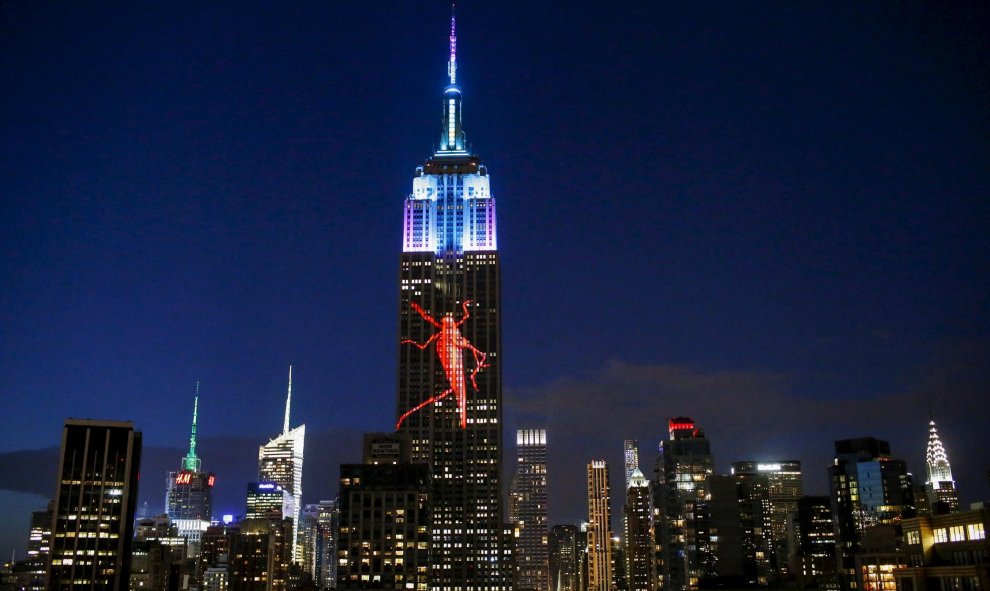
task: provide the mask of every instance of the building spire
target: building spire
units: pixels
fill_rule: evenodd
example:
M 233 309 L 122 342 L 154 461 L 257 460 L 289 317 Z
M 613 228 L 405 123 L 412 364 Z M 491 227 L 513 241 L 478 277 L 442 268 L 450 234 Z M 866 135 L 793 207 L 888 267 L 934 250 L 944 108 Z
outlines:
M 456 76 L 457 65 L 456 60 L 456 18 L 454 12 L 454 3 L 451 7 L 450 52 L 448 66 L 449 83 L 444 92 L 443 121 L 443 126 L 439 151 L 436 155 L 463 156 L 468 154 L 467 147 L 462 127 L 462 99 Z
M 290 427 L 290 410 L 291 402 L 292 380 L 292 367 L 290 364 L 289 368 L 288 389 L 285 411 L 283 430 L 283 435 L 289 433 Z
M 191 428 L 189 452 L 185 457 L 182 462 L 184 470 L 197 472 L 200 470 L 201 462 L 196 453 L 197 428 L 198 408 L 198 401 L 200 385 L 199 380 L 196 383 L 196 394 L 194 400 L 194 408 Z
M 945 449 L 936 430 L 935 422 L 932 418 L 929 423 L 929 437 L 926 456 L 926 462 L 929 482 L 934 483 L 952 481 L 951 469 Z
M 456 85 L 456 28 L 455 5 L 452 1 L 451 8 L 451 29 L 449 41 L 450 41 L 450 55 L 448 65 L 448 74 L 451 85 Z

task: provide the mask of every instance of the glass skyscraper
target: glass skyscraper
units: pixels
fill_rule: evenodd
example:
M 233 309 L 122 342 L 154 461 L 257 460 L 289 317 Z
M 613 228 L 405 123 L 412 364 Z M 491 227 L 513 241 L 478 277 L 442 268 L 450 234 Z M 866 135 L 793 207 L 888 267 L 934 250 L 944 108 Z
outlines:
M 290 365 L 287 396 L 282 433 L 264 445 L 259 447 L 258 481 L 276 483 L 287 493 L 282 516 L 292 520 L 293 527 L 291 542 L 293 562 L 302 563 L 303 559 L 298 542 L 298 530 L 299 514 L 301 510 L 303 457 L 304 453 L 305 425 L 301 425 L 295 428 L 290 428 L 290 416 L 292 385 L 292 369 Z
M 437 151 L 415 170 L 412 192 L 404 202 L 402 254 L 400 259 L 399 360 L 396 430 L 411 436 L 412 461 L 430 464 L 432 476 L 430 491 L 433 513 L 431 523 L 431 588 L 441 591 L 507 589 L 512 575 L 505 559 L 504 520 L 501 496 L 502 422 L 499 262 L 497 247 L 495 205 L 487 169 L 467 145 L 462 127 L 462 94 L 456 78 L 456 30 L 451 18 L 449 80 L 442 98 L 442 128 Z

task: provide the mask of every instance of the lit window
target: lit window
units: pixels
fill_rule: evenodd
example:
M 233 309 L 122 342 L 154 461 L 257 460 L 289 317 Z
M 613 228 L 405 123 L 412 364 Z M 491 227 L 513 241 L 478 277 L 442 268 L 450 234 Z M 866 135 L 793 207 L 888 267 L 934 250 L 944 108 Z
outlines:
M 973 540 L 981 540 L 985 539 L 985 531 L 983 523 L 977 523 L 973 524 L 968 524 L 967 528 L 968 530 L 968 539 Z

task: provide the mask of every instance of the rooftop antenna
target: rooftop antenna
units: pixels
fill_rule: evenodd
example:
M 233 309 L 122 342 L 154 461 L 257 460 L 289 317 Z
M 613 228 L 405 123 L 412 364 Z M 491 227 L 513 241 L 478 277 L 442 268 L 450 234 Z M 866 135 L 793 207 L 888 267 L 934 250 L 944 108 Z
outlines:
M 456 84 L 456 29 L 455 5 L 452 1 L 451 8 L 451 21 L 450 44 L 450 54 L 448 66 L 448 74 L 451 86 Z
M 292 367 L 290 364 L 289 368 L 288 389 L 283 428 L 283 435 L 288 434 L 290 429 L 290 408 L 291 402 L 292 380 Z
M 196 452 L 197 425 L 198 409 L 198 401 L 200 386 L 199 380 L 196 383 L 196 394 L 194 400 L 194 408 L 190 439 L 190 445 L 189 452 L 183 461 L 183 469 L 191 471 L 198 471 L 202 461 L 197 457 Z

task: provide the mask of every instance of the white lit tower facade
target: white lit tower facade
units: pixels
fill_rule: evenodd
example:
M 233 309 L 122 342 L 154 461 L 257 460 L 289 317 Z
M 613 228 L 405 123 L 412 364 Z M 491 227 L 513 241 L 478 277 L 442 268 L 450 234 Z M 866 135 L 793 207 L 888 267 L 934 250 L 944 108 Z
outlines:
M 299 543 L 299 521 L 301 509 L 303 457 L 304 450 L 305 424 L 290 429 L 290 416 L 292 385 L 292 369 L 290 365 L 289 372 L 288 387 L 283 426 L 283 432 L 259 448 L 258 480 L 264 483 L 276 483 L 285 493 L 282 517 L 291 519 L 293 524 L 292 539 L 292 561 L 303 564 L 303 547 Z
M 449 84 L 443 92 L 442 131 L 437 151 L 415 170 L 412 193 L 404 203 L 402 254 L 400 262 L 399 357 L 396 430 L 411 435 L 413 462 L 429 463 L 432 475 L 430 491 L 432 507 L 431 587 L 439 591 L 507 589 L 511 582 L 511 569 L 507 557 L 501 489 L 502 411 L 499 258 L 497 249 L 495 205 L 487 169 L 466 144 L 462 123 L 462 94 L 456 80 L 456 37 L 453 17 L 450 37 Z
M 196 454 L 197 436 L 198 402 L 199 385 L 197 382 L 197 394 L 194 400 L 193 416 L 190 437 L 189 453 L 181 460 L 179 471 L 169 471 L 166 476 L 166 496 L 165 503 L 166 513 L 172 523 L 177 527 L 178 535 L 186 538 L 190 545 L 192 555 L 198 555 L 202 534 L 210 524 L 212 513 L 212 493 L 215 482 L 215 474 L 202 471 L 202 461 Z
M 955 512 L 959 510 L 958 494 L 945 449 L 938 434 L 934 420 L 929 422 L 929 436 L 926 455 L 927 480 L 926 482 L 927 494 L 933 514 Z

